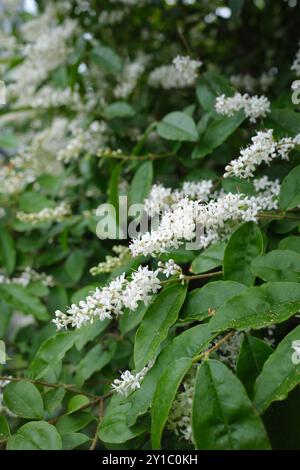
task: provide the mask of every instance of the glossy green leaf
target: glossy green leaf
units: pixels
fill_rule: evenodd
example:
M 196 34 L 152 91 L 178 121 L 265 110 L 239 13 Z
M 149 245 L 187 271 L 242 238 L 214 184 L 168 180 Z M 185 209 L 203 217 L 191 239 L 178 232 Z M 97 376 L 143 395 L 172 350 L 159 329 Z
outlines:
M 237 362 L 236 370 L 236 374 L 243 384 L 247 391 L 249 396 L 252 397 L 253 395 L 253 390 L 255 381 L 261 370 L 266 359 L 272 354 L 273 350 L 267 343 L 260 339 L 249 335 L 245 334 L 239 354 Z
M 223 258 L 226 245 L 226 242 L 219 242 L 212 245 L 206 249 L 201 252 L 193 261 L 191 265 L 191 273 L 198 274 L 206 272 L 216 268 L 222 265 Z
M 300 381 L 300 361 L 292 346 L 293 341 L 299 341 L 300 337 L 300 326 L 298 326 L 287 335 L 283 339 L 266 361 L 260 374 L 257 378 L 254 391 L 254 403 L 259 412 L 262 413 L 267 409 L 272 402 L 285 399 L 288 394 Z
M 285 210 L 292 209 L 296 207 L 300 204 L 300 164 L 294 168 L 290 172 L 284 179 L 281 185 L 279 200 L 280 207 Z
M 4 226 L 0 225 L 0 266 L 2 265 L 8 275 L 12 274 L 15 268 L 16 260 L 16 252 L 15 243 L 9 231 Z
M 81 387 L 87 379 L 91 377 L 95 372 L 99 371 L 108 364 L 111 360 L 115 352 L 116 348 L 116 344 L 110 344 L 107 350 L 101 344 L 97 344 L 90 350 L 84 356 L 76 367 L 75 382 L 78 387 Z
M 71 414 L 81 409 L 85 406 L 89 404 L 90 402 L 89 398 L 87 396 L 79 394 L 80 395 L 74 395 L 70 400 L 67 407 L 67 414 Z
M 49 320 L 49 316 L 45 307 L 40 300 L 29 293 L 26 288 L 20 285 L 12 284 L 0 284 L 0 293 L 4 300 L 10 305 L 16 309 L 26 314 L 35 316 L 38 320 L 45 321 Z
M 151 440 L 153 449 L 159 449 L 163 430 L 167 421 L 176 393 L 184 377 L 192 365 L 192 358 L 182 358 L 174 361 L 171 367 L 164 372 L 157 385 L 153 400 L 151 411 L 152 420 L 151 431 Z
M 231 117 L 223 116 L 217 116 L 208 126 L 205 132 L 201 136 L 199 141 L 193 152 L 192 157 L 194 159 L 198 159 L 202 158 L 211 153 L 218 147 L 226 141 L 231 134 L 233 134 L 242 123 L 244 121 L 245 117 L 244 113 L 240 110 Z
M 240 294 L 228 300 L 217 312 L 210 322 L 211 331 L 223 331 L 229 328 L 233 328 L 239 330 L 250 328 L 262 328 L 272 324 L 280 323 L 289 318 L 300 309 L 300 284 L 291 282 L 270 282 L 260 286 L 248 288 Z
M 35 385 L 25 380 L 22 380 L 18 382 L 12 382 L 7 385 L 4 390 L 4 401 L 9 410 L 18 416 L 29 419 L 40 419 L 43 417 L 44 409 L 43 401 L 41 395 L 39 391 Z
M 207 284 L 200 288 L 194 290 L 188 293 L 186 300 L 181 310 L 180 317 L 184 319 L 194 319 L 199 321 L 214 315 L 215 311 L 225 303 L 229 299 L 239 294 L 246 289 L 245 285 L 232 281 L 216 281 Z
M 136 171 L 133 178 L 131 183 L 130 192 L 129 196 L 131 204 L 142 204 L 148 195 L 152 184 L 153 176 L 153 165 L 151 161 L 149 161 L 141 164 Z
M 32 361 L 30 365 L 29 370 L 30 377 L 37 379 L 41 378 L 55 367 L 64 356 L 69 349 L 73 346 L 78 334 L 75 330 L 72 332 L 67 332 L 59 333 L 45 340 L 38 350 Z
M 266 254 L 258 257 L 253 260 L 251 266 L 252 272 L 257 276 L 265 281 L 290 281 L 299 282 L 300 278 L 300 254 L 287 250 L 274 250 Z
M 59 434 L 54 426 L 43 421 L 37 422 L 30 422 L 20 427 L 17 431 L 17 433 L 10 437 L 7 444 L 7 450 L 62 450 L 62 445 L 61 438 Z
M 247 222 L 237 229 L 231 236 L 225 250 L 223 262 L 223 272 L 225 280 L 230 280 L 239 282 L 249 286 L 254 285 L 255 277 L 251 269 L 251 261 L 263 252 L 263 238 L 260 230 L 254 222 Z
M 177 319 L 180 310 L 185 298 L 187 289 L 186 286 L 175 284 L 164 289 L 161 293 L 157 295 L 155 299 L 150 305 L 136 334 L 134 349 L 134 360 L 136 369 L 139 370 L 143 368 L 156 354 L 161 343 L 167 336 L 169 328 L 174 324 Z
M 300 254 L 300 237 L 298 236 L 291 236 L 284 238 L 279 242 L 278 247 L 281 250 L 287 250 L 294 251 Z
M 207 360 L 200 365 L 197 372 L 192 414 L 192 422 L 193 436 L 197 449 L 204 450 L 265 450 L 270 448 L 267 435 L 262 422 L 256 413 L 249 398 L 243 386 L 237 377 L 221 362 L 214 360 Z
M 198 140 L 198 134 L 196 126 L 194 120 L 190 116 L 183 112 L 173 112 L 166 115 L 161 122 L 158 123 L 157 128 L 158 134 L 165 139 L 169 140 L 186 141 L 191 141 L 193 142 Z

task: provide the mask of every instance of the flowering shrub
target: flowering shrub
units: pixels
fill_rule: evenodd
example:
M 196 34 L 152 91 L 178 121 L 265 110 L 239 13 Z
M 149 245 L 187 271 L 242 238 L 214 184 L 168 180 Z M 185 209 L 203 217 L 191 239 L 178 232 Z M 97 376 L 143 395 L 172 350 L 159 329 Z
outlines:
M 300 112 L 292 97 L 300 72 L 299 15 L 297 1 L 172 1 L 156 0 L 50 1 L 24 2 L 3 0 L 0 7 L 1 38 L 0 69 L 6 98 L 0 109 L 0 446 L 7 450 L 46 449 L 299 449 L 300 312 Z

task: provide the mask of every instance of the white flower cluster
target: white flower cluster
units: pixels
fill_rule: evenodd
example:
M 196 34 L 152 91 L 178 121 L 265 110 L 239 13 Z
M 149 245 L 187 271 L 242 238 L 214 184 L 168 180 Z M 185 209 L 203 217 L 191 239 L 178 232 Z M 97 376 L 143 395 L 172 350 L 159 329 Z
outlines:
M 7 194 L 12 194 L 20 192 L 29 184 L 35 180 L 35 173 L 30 168 L 20 171 L 11 164 L 7 164 L 0 167 L 0 193 Z
M 40 282 L 46 287 L 52 287 L 54 284 L 54 278 L 50 275 L 45 274 L 47 273 L 40 273 L 36 271 L 30 267 L 26 267 L 24 271 L 17 277 L 9 278 L 0 272 L 0 284 L 17 284 L 26 287 L 33 282 Z
M 140 371 L 136 373 L 132 373 L 131 371 L 127 370 L 122 373 L 120 379 L 115 379 L 112 385 L 113 390 L 117 393 L 126 397 L 132 392 L 139 389 L 144 378 L 152 365 L 147 365 Z
M 0 207 L 0 218 L 3 218 L 5 216 L 6 212 L 4 208 Z
M 158 267 L 161 268 L 162 273 L 168 278 L 171 276 L 179 276 L 179 279 L 184 279 L 184 275 L 182 273 L 182 268 L 178 265 L 177 265 L 173 259 L 169 259 L 165 264 L 161 261 L 158 262 Z
M 105 144 L 106 140 L 105 131 L 106 133 L 107 128 L 106 124 L 103 122 L 94 121 L 89 128 L 85 130 L 79 127 L 75 126 L 70 128 L 72 136 L 69 141 L 64 148 L 58 151 L 57 156 L 58 161 L 60 161 L 66 164 L 70 163 L 71 161 L 78 160 L 82 152 L 85 151 L 89 153 L 96 153 L 99 147 Z
M 129 248 L 122 245 L 117 245 L 112 248 L 112 251 L 118 256 L 111 256 L 109 255 L 105 257 L 105 261 L 100 263 L 96 266 L 90 269 L 90 273 L 94 276 L 103 273 L 110 273 L 115 269 L 123 265 L 130 254 Z
M 194 60 L 187 56 L 178 56 L 174 58 L 172 65 L 167 65 L 161 66 L 155 69 L 150 73 L 148 83 L 149 81 L 149 85 L 156 88 L 161 87 L 165 89 L 179 88 L 183 88 L 193 86 L 195 82 L 198 75 L 198 70 L 202 64 L 202 61 Z
M 53 321 L 59 331 L 60 330 L 69 326 L 79 328 L 88 323 L 93 323 L 95 319 L 100 319 L 101 321 L 122 315 L 125 308 L 135 312 L 141 302 L 148 306 L 152 298 L 161 288 L 161 282 L 158 276 L 161 272 L 169 275 L 181 275 L 181 270 L 179 266 L 175 265 L 173 261 L 169 260 L 166 264 L 162 264 L 154 271 L 149 269 L 148 266 L 139 266 L 137 271 L 133 272 L 129 280 L 125 278 L 125 273 L 111 281 L 108 285 L 101 288 L 97 288 L 93 293 L 84 300 L 80 301 L 78 305 L 74 304 L 64 313 L 58 310 L 54 313 L 56 317 Z
M 260 89 L 264 92 L 267 91 L 270 86 L 274 83 L 275 79 L 275 75 L 271 69 L 269 72 L 264 72 L 260 77 L 256 78 L 249 74 L 241 75 L 234 75 L 230 77 L 230 82 L 236 89 L 245 91 L 248 93 L 254 93 L 256 89 Z
M 224 177 L 235 176 L 243 178 L 253 177 L 257 167 L 263 163 L 270 164 L 273 159 L 278 157 L 287 160 L 289 152 L 294 149 L 298 145 L 300 145 L 300 134 L 294 137 L 287 137 L 276 141 L 273 136 L 273 129 L 269 129 L 265 131 L 258 131 L 256 135 L 251 139 L 252 143 L 246 148 L 241 150 L 240 155 L 237 159 L 231 161 L 225 168 L 225 172 Z
M 192 442 L 192 406 L 194 393 L 195 383 L 195 376 L 191 373 L 182 384 L 183 390 L 179 391 L 176 396 L 173 402 L 171 410 L 168 419 L 167 424 L 167 428 L 176 435 L 181 437 L 186 440 Z
M 300 77 L 300 40 L 299 43 L 299 48 L 297 52 L 292 65 L 291 68 L 292 71 L 295 72 L 296 76 L 299 77 Z
M 92 323 L 96 319 L 104 320 L 114 318 L 112 317 L 122 315 L 125 307 L 134 312 L 137 308 L 140 301 L 148 305 L 153 295 L 160 289 L 161 285 L 158 275 L 160 270 L 153 271 L 141 266 L 131 276 L 131 280 L 125 279 L 125 273 L 115 279 L 108 285 L 102 288 L 97 288 L 94 293 L 86 298 L 86 300 L 80 301 L 78 305 L 73 304 L 67 311 L 67 314 L 60 311 L 55 312 L 56 317 L 53 321 L 59 330 L 70 326 L 79 328 L 88 323 Z
M 20 192 L 29 184 L 34 182 L 39 175 L 44 173 L 57 174 L 61 172 L 61 166 L 56 157 L 56 153 L 65 142 L 65 132 L 67 121 L 63 118 L 55 118 L 49 127 L 44 129 L 33 136 L 30 144 L 21 149 L 17 155 L 10 159 L 8 164 L 0 164 L 0 193 L 7 194 L 12 194 Z
M 135 88 L 138 81 L 140 77 L 143 73 L 145 69 L 146 61 L 145 57 L 141 57 L 141 58 L 134 62 L 126 64 L 119 79 L 119 83 L 115 88 L 113 92 L 116 98 L 127 98 L 132 92 Z
M 242 222 L 251 221 L 256 221 L 260 211 L 276 208 L 279 190 L 280 187 L 278 181 L 268 184 L 266 179 L 263 183 L 257 183 L 258 193 L 254 196 L 247 196 L 243 194 L 221 193 L 215 195 L 215 199 L 211 200 L 207 203 L 189 200 L 187 197 L 174 204 L 164 212 L 157 229 L 139 235 L 137 239 L 133 239 L 129 247 L 133 256 L 142 255 L 146 256 L 164 253 L 177 248 L 185 242 L 197 241 L 197 249 L 205 248 L 212 243 L 227 238 Z M 259 186 L 264 187 L 262 191 Z
M 173 204 L 179 201 L 187 196 L 191 199 L 196 199 L 199 201 L 207 201 L 213 189 L 213 184 L 212 180 L 202 180 L 197 182 L 187 181 L 183 183 L 182 189 L 173 190 L 160 184 L 158 185 L 153 185 L 148 196 L 144 202 L 144 209 L 149 216 L 152 216 L 161 212 L 169 208 Z
M 16 216 L 18 220 L 25 223 L 29 223 L 34 225 L 43 222 L 47 222 L 54 221 L 56 222 L 61 221 L 71 213 L 70 205 L 65 202 L 63 202 L 53 208 L 43 208 L 41 211 L 28 213 L 21 211 L 17 212 Z
M 232 96 L 227 96 L 223 94 L 217 97 L 215 104 L 215 109 L 219 114 L 228 116 L 229 117 L 234 115 L 237 111 L 243 110 L 246 116 L 250 122 L 255 123 L 258 118 L 266 117 L 266 116 L 270 111 L 270 103 L 267 97 L 254 95 L 255 96 L 250 96 L 247 94 L 236 93 Z
M 19 101 L 24 105 L 29 105 L 35 108 L 48 108 L 55 107 L 68 106 L 72 109 L 76 109 L 80 107 L 81 103 L 80 95 L 75 91 L 68 87 L 63 89 L 59 88 L 55 88 L 48 85 L 46 85 L 41 88 L 32 96 L 26 96 L 22 97 Z
M 50 72 L 55 69 L 61 64 L 64 63 L 69 52 L 67 44 L 68 39 L 73 35 L 76 26 L 76 22 L 72 20 L 66 20 L 63 24 L 57 25 L 50 24 L 44 27 L 41 32 L 36 38 L 35 42 L 27 44 L 24 48 L 24 54 L 25 58 L 23 62 L 12 70 L 11 77 L 14 81 L 9 87 L 9 91 L 18 96 L 27 95 L 33 95 L 37 86 L 44 80 L 45 80 Z

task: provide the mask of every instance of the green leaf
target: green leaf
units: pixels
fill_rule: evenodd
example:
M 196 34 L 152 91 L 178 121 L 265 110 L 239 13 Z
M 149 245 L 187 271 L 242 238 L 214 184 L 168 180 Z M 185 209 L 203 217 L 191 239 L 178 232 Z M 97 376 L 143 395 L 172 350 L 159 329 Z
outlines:
M 95 372 L 99 371 L 109 363 L 115 353 L 116 348 L 116 344 L 112 343 L 106 351 L 102 345 L 97 344 L 89 351 L 85 355 L 81 360 L 76 368 L 75 382 L 78 387 L 81 387 L 87 379 L 91 377 Z
M 197 372 L 192 414 L 192 422 L 193 436 L 197 449 L 204 450 L 265 450 L 270 448 L 267 435 L 262 422 L 259 417 L 255 412 L 251 403 L 243 386 L 236 376 L 221 362 L 214 360 L 207 360 L 200 365 Z
M 49 316 L 45 307 L 40 301 L 39 299 L 31 295 L 25 287 L 19 285 L 9 284 L 6 285 L 2 284 L 0 286 L 0 293 L 3 298 L 8 304 L 12 306 L 16 309 L 26 314 L 35 316 L 38 320 L 45 321 L 49 320 Z
M 291 281 L 300 282 L 300 255 L 292 251 L 284 250 L 274 250 L 266 254 L 258 257 L 253 260 L 251 266 L 252 272 L 257 276 L 266 281 Z
M 147 161 L 149 162 L 145 162 L 139 166 L 135 173 L 131 183 L 129 198 L 130 200 L 130 204 L 142 204 L 148 195 L 152 184 L 153 176 L 153 165 L 151 161 Z
M 141 303 L 135 311 L 134 316 L 130 310 L 125 311 L 123 315 L 120 317 L 119 324 L 120 331 L 122 335 L 124 335 L 130 331 L 138 326 L 141 322 L 148 308 L 148 306 L 142 303 Z
M 8 230 L 0 224 L 0 261 L 2 266 L 4 267 L 7 274 L 10 275 L 12 274 L 15 268 L 16 260 L 16 252 L 14 240 Z
M 76 432 L 86 427 L 90 423 L 96 419 L 89 411 L 78 411 L 70 415 L 65 415 L 59 418 L 56 424 L 56 427 L 59 432 L 61 436 L 71 433 Z
M 70 433 L 68 434 L 64 434 L 62 437 L 62 446 L 63 450 L 72 450 L 84 444 L 90 440 L 90 439 L 86 434 L 80 433 Z
M 171 367 L 166 370 L 158 382 L 154 396 L 151 411 L 152 420 L 151 431 L 151 440 L 153 449 L 160 449 L 161 438 L 165 425 L 178 389 L 184 377 L 192 365 L 192 358 L 181 358 L 176 360 L 175 360 Z
M 50 389 L 50 390 L 46 392 L 43 396 L 45 410 L 49 413 L 52 413 L 56 411 L 56 409 L 62 406 L 62 401 L 65 395 L 65 390 L 62 386 L 58 388 Z
M 19 428 L 16 434 L 10 437 L 7 444 L 7 450 L 62 450 L 62 445 L 61 438 L 55 427 L 43 421 L 37 422 L 31 422 L 27 423 Z
M 111 400 L 109 404 L 103 421 L 100 426 L 105 427 L 107 432 L 113 432 L 113 436 L 108 439 L 114 439 L 115 443 L 127 441 L 126 432 L 132 434 L 134 431 L 132 427 L 136 424 L 138 417 L 146 413 L 151 405 L 157 385 L 159 379 L 165 371 L 173 365 L 174 358 L 179 359 L 183 357 L 193 358 L 197 354 L 206 349 L 214 337 L 210 330 L 208 324 L 193 327 L 185 331 L 173 339 L 163 350 L 158 357 L 153 367 L 149 370 L 141 384 L 140 388 L 125 399 L 125 404 L 123 399 L 115 395 Z M 116 432 L 115 434 L 110 426 L 111 414 L 113 414 L 113 420 Z M 122 434 L 117 433 L 121 428 Z M 127 407 L 123 406 L 127 403 Z
M 300 254 L 300 237 L 296 236 L 290 236 L 283 239 L 279 242 L 278 248 L 281 250 L 287 250 L 294 251 Z
M 107 414 L 100 424 L 99 431 L 98 435 L 100 440 L 104 442 L 113 443 L 123 443 L 140 435 L 147 431 L 149 427 L 149 421 L 143 419 L 142 422 L 138 423 L 131 427 L 128 426 L 127 419 L 127 414 L 130 409 L 130 403 L 125 403 L 114 407 L 109 414 Z
M 113 49 L 105 46 L 99 45 L 93 49 L 91 53 L 92 58 L 94 62 L 104 68 L 109 72 L 115 74 L 120 73 L 122 68 L 121 58 L 115 53 Z
M 9 425 L 6 419 L 3 415 L 0 415 L 0 441 L 4 439 L 7 439 L 10 435 L 10 430 Z
M 216 309 L 220 308 L 227 300 L 239 294 L 246 289 L 247 289 L 245 285 L 232 281 L 216 281 L 207 284 L 200 288 L 194 290 L 188 293 L 186 300 L 182 308 L 180 316 L 184 319 L 192 319 L 200 321 L 214 314 Z
M 162 137 L 168 140 L 186 141 L 190 141 L 194 142 L 198 140 L 198 132 L 194 120 L 190 116 L 183 112 L 173 112 L 166 115 L 161 122 L 158 123 L 157 128 L 158 134 Z
M 103 112 L 105 117 L 108 119 L 121 118 L 126 118 L 134 116 L 135 112 L 133 108 L 128 103 L 119 101 L 110 104 L 106 106 Z
M 206 249 L 199 255 L 194 259 L 191 265 L 191 273 L 198 274 L 203 273 L 211 270 L 222 265 L 223 258 L 226 245 L 226 242 L 219 242 L 212 245 Z
M 73 250 L 72 252 L 67 259 L 65 263 L 65 268 L 67 273 L 74 282 L 78 282 L 82 276 L 86 263 L 86 255 L 83 251 L 78 249 L 79 250 Z
M 300 362 L 291 358 L 294 352 L 292 345 L 293 341 L 299 341 L 300 337 L 300 326 L 298 326 L 286 336 L 279 344 L 274 352 L 269 357 L 265 363 L 261 372 L 256 381 L 254 392 L 254 404 L 261 415 L 269 406 L 274 401 L 280 401 L 285 399 L 290 391 L 300 382 Z
M 269 356 L 274 351 L 271 347 L 263 341 L 256 337 L 245 334 L 238 358 L 236 370 L 236 374 L 243 384 L 246 389 L 250 398 L 253 394 L 254 384 L 257 377 L 260 373 L 262 369 L 264 363 Z
M 42 377 L 47 373 L 55 368 L 56 366 L 63 358 L 68 350 L 71 349 L 78 335 L 77 331 L 70 332 L 59 333 L 45 340 L 42 344 L 38 350 L 31 363 L 29 367 L 29 373 L 31 378 L 38 379 Z
M 243 111 L 239 111 L 231 117 L 224 116 L 219 116 L 214 119 L 212 123 L 209 124 L 205 132 L 201 136 L 199 141 L 194 150 L 192 154 L 192 159 L 199 159 L 204 157 L 207 155 L 212 153 L 214 149 L 215 149 L 225 142 L 230 135 L 241 125 L 245 118 Z
M 39 391 L 35 385 L 25 380 L 22 380 L 18 382 L 12 382 L 7 385 L 4 390 L 4 403 L 12 412 L 18 416 L 29 419 L 42 419 L 44 412 L 44 407 L 42 397 Z
M 74 395 L 70 400 L 67 407 L 67 414 L 71 414 L 79 410 L 84 406 L 89 404 L 90 402 L 89 398 L 87 396 L 79 394 L 80 395 Z
M 167 336 L 169 328 L 174 324 L 177 319 L 180 309 L 185 299 L 187 288 L 184 286 L 175 284 L 164 289 L 155 299 L 150 305 L 136 334 L 134 348 L 134 360 L 136 369 L 139 370 L 143 368 L 156 354 L 161 343 Z
M 272 108 L 272 110 L 267 119 L 272 122 L 270 127 L 273 127 L 273 124 L 276 124 L 279 130 L 281 130 L 286 137 L 286 133 L 291 134 L 293 137 L 299 133 L 300 123 L 300 113 L 289 108 L 282 108 L 280 109 Z
M 47 207 L 54 207 L 55 203 L 50 199 L 45 196 L 39 192 L 29 191 L 28 191 L 21 194 L 19 202 L 19 207 L 21 211 L 28 212 L 28 213 L 33 212 L 38 212 Z
M 290 173 L 284 178 L 282 182 L 281 187 L 279 198 L 279 204 L 282 209 L 287 210 L 292 209 L 296 207 L 300 204 L 300 164 L 290 171 Z
M 231 236 L 225 250 L 223 264 L 223 269 L 224 279 L 240 282 L 250 286 L 254 284 L 255 278 L 251 270 L 251 261 L 263 252 L 263 239 L 261 231 L 254 222 L 247 222 L 238 228 Z
M 222 306 L 217 311 L 217 312 L 210 322 L 211 331 L 223 331 L 229 328 L 233 328 L 239 330 L 250 328 L 262 328 L 272 324 L 280 323 L 289 318 L 300 309 L 300 284 L 291 282 L 270 282 L 260 286 L 248 288 L 240 294 L 230 299 Z
M 222 94 L 224 94 L 228 96 L 233 95 L 234 91 L 229 82 L 225 77 L 221 75 L 211 71 L 203 73 L 198 81 L 198 84 L 196 90 L 197 97 L 201 105 L 204 110 L 209 111 L 214 109 L 216 97 Z

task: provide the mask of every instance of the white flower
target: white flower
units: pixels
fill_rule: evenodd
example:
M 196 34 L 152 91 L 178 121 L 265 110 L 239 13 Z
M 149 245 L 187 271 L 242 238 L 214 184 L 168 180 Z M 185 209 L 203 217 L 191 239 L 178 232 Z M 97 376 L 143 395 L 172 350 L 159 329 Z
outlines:
M 227 97 L 223 94 L 216 98 L 215 109 L 217 113 L 228 116 L 233 116 L 237 111 L 244 110 L 246 116 L 251 122 L 255 123 L 259 117 L 265 117 L 270 111 L 270 103 L 268 99 L 264 96 L 250 96 L 247 94 L 236 93 L 232 96 Z
M 161 87 L 165 89 L 179 88 L 183 88 L 193 86 L 195 82 L 198 75 L 198 70 L 202 64 L 202 62 L 197 60 L 193 60 L 187 56 L 178 56 L 174 58 L 172 65 L 164 65 L 157 68 L 152 71 L 149 76 L 149 85 L 156 88 Z
M 45 208 L 38 212 L 26 213 L 22 211 L 17 212 L 16 216 L 18 220 L 25 223 L 29 223 L 34 225 L 40 223 L 40 222 L 61 221 L 70 214 L 70 207 L 67 203 L 63 202 L 57 206 L 53 208 Z
M 168 209 L 171 205 L 178 202 L 187 196 L 192 199 L 196 199 L 199 201 L 207 201 L 212 191 L 213 185 L 213 180 L 202 180 L 196 182 L 190 181 L 184 182 L 181 189 L 172 190 L 171 188 L 167 188 L 162 185 L 153 185 L 148 196 L 144 202 L 144 209 L 149 216 L 153 216 Z
M 50 275 L 45 274 L 47 273 L 40 273 L 36 271 L 30 267 L 26 267 L 24 271 L 18 276 L 11 278 L 6 277 L 5 275 L 0 272 L 0 284 L 18 284 L 24 286 L 22 287 L 26 287 L 32 282 L 41 282 L 44 286 L 48 287 L 52 287 L 54 284 L 54 278 Z
M 266 131 L 260 131 L 251 139 L 252 143 L 246 148 L 241 150 L 240 155 L 237 159 L 231 161 L 225 168 L 225 172 L 224 177 L 233 176 L 244 178 L 253 177 L 257 167 L 263 163 L 270 164 L 273 159 L 279 157 L 283 159 L 288 159 L 288 155 L 291 150 L 295 148 L 296 145 L 299 145 L 300 135 L 299 134 L 293 138 L 289 137 L 283 138 L 276 142 L 273 136 L 273 129 L 269 129 Z
M 73 327 L 79 328 L 88 323 L 92 323 L 97 319 L 103 320 L 112 318 L 123 314 L 125 308 L 129 308 L 132 312 L 137 309 L 139 302 L 143 302 L 147 305 L 150 301 L 153 295 L 161 288 L 161 284 L 158 278 L 159 270 L 152 271 L 145 267 L 139 266 L 138 270 L 131 275 L 131 280 L 127 280 L 124 273 L 112 281 L 106 287 L 98 288 L 84 300 L 80 301 L 78 305 L 72 304 L 66 313 L 59 311 L 55 312 L 56 317 L 53 321 L 56 325 L 58 330 L 66 328 L 70 325 Z
M 146 366 L 140 371 L 134 374 L 128 370 L 122 373 L 120 379 L 115 379 L 112 385 L 113 391 L 117 392 L 117 393 L 126 397 L 132 392 L 139 389 L 144 378 L 150 368 L 152 364 Z
M 143 56 L 141 56 L 134 62 L 126 64 L 118 81 L 119 81 L 118 85 L 115 88 L 113 93 L 116 98 L 127 98 L 132 92 L 135 88 L 140 77 L 143 73 L 145 69 L 146 62 L 146 58 Z
M 173 259 L 169 259 L 166 263 L 164 263 L 160 261 L 158 263 L 159 268 L 161 271 L 167 278 L 171 276 L 179 275 L 181 279 L 182 275 L 182 268 L 178 265 L 177 265 Z

